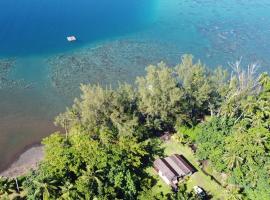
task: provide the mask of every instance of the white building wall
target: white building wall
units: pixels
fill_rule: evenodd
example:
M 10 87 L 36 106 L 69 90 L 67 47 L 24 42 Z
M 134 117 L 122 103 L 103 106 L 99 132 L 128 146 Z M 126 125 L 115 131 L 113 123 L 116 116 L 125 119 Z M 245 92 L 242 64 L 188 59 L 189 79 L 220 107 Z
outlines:
M 163 179 L 166 184 L 170 185 L 171 183 L 167 178 L 166 176 L 163 176 L 161 171 L 159 169 L 158 175 L 159 173 L 159 176 Z

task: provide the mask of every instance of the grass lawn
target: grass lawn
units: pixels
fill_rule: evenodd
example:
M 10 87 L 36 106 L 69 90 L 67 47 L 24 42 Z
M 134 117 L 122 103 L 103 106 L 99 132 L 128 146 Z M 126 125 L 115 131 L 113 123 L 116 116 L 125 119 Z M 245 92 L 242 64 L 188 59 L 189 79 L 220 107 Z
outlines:
M 208 176 L 204 174 L 201 170 L 197 161 L 193 153 L 189 147 L 185 146 L 178 142 L 175 141 L 174 142 L 172 138 L 170 141 L 166 141 L 161 145 L 163 146 L 165 151 L 165 155 L 170 155 L 175 154 L 175 153 L 184 155 L 186 158 L 198 171 L 192 175 L 191 176 L 186 182 L 189 191 L 193 190 L 193 186 L 197 185 L 201 187 L 207 191 L 207 193 L 213 196 L 213 199 L 226 199 L 226 190 L 215 182 Z M 166 193 L 170 192 L 170 186 L 166 185 L 160 178 L 156 185 L 153 189 L 156 192 L 163 191 L 166 195 Z M 153 173 L 155 177 L 158 177 L 153 168 L 149 169 L 149 173 L 153 175 Z

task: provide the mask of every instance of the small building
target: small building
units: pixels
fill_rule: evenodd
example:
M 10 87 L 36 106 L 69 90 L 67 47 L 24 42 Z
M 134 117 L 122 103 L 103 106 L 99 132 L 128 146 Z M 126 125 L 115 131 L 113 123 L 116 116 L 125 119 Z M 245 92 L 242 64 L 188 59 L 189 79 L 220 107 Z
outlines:
M 165 182 L 169 185 L 176 189 L 177 187 L 178 182 L 186 176 L 191 175 L 195 172 L 196 172 L 196 169 L 187 161 L 183 155 L 182 155 L 175 154 L 168 157 L 156 159 L 154 162 L 154 168 L 162 179 Z
M 77 40 L 75 36 L 68 36 L 67 39 L 69 42 L 73 42 Z

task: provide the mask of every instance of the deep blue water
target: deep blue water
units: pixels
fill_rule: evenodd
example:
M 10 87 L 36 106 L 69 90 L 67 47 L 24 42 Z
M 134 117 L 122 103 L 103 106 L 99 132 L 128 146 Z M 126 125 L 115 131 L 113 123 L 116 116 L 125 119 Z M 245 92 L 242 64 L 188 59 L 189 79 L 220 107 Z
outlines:
M 57 52 L 73 48 L 75 44 L 71 45 L 66 41 L 66 36 L 73 35 L 77 36 L 79 41 L 76 45 L 83 44 L 110 37 L 122 35 L 142 28 L 150 21 L 152 11 L 153 13 L 154 0 L 37 0 L 0 0 L 0 56 L 13 56 Z
M 193 54 L 196 59 L 200 59 L 211 68 L 221 65 L 230 70 L 227 62 L 233 62 L 242 57 L 243 62 L 243 68 L 247 68 L 247 64 L 255 62 L 260 66 L 257 72 L 266 71 L 270 72 L 270 0 L 265 0 L 100 0 L 0 0 L 0 166 L 0 170 L 28 145 L 37 142 L 55 130 L 52 122 L 54 117 L 68 106 L 74 97 L 78 95 L 80 83 L 87 83 L 114 84 L 120 81 L 132 82 L 139 75 L 143 75 L 145 66 L 164 60 L 172 66 L 180 61 L 181 55 L 187 53 Z M 74 43 L 68 43 L 65 38 L 70 35 L 75 35 L 79 40 Z
M 0 0 L 0 58 L 5 59 L 4 61 L 0 59 L 0 169 L 14 159 L 18 153 L 27 146 L 39 141 L 45 136 L 56 130 L 52 122 L 57 113 L 64 110 L 67 102 L 71 102 L 71 100 L 61 96 L 52 86 L 50 79 L 50 73 L 48 65 L 48 55 L 53 56 L 58 53 L 68 52 L 93 43 L 114 38 L 143 30 L 153 22 L 157 0 Z M 74 34 L 78 40 L 75 44 L 67 42 L 66 37 Z M 6 63 L 12 64 L 8 68 Z

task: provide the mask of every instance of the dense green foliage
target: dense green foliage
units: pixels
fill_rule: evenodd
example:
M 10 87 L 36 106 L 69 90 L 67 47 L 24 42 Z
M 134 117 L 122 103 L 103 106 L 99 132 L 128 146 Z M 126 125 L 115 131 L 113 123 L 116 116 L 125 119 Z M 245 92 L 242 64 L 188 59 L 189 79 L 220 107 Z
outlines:
M 72 199 L 93 199 L 94 197 L 98 199 L 112 199 L 119 198 L 134 199 L 138 192 L 148 185 L 148 181 L 152 181 L 144 171 L 145 164 L 150 162 L 151 155 L 149 155 L 151 145 L 147 141 L 141 142 L 134 137 L 118 136 L 109 131 L 101 131 L 93 137 L 84 131 L 72 130 L 67 141 L 64 136 L 56 133 L 44 140 L 46 156 L 38 171 L 34 172 L 24 184 L 28 191 L 29 199 L 39 199 L 43 193 L 48 190 L 51 198 L 53 199 L 66 196 Z M 36 194 L 38 187 L 41 192 Z
M 197 139 L 198 149 L 197 154 L 200 159 L 209 159 L 216 170 L 220 172 L 225 172 L 228 176 L 228 183 L 236 184 L 245 194 L 249 199 L 269 199 L 270 195 L 269 186 L 270 188 L 270 175 L 269 170 L 270 158 L 269 154 L 270 146 L 270 89 L 270 78 L 266 74 L 262 74 L 258 82 L 259 91 L 252 93 L 247 93 L 241 96 L 241 100 L 237 104 L 237 112 L 233 111 L 233 114 L 227 110 L 223 112 L 227 114 L 225 115 L 215 117 L 209 122 L 200 125 L 200 130 Z
M 184 185 L 180 185 L 178 193 L 166 195 L 161 194 L 151 194 L 151 188 L 156 182 L 146 171 L 152 164 L 155 156 L 162 155 L 162 150 L 157 136 L 164 132 L 177 130 L 177 136 L 183 144 L 195 144 L 197 148 L 196 154 L 199 160 L 208 160 L 215 170 L 227 176 L 227 184 L 233 186 L 234 190 L 230 190 L 232 198 L 263 199 L 269 199 L 270 161 L 269 157 L 270 139 L 270 77 L 265 73 L 256 78 L 250 67 L 248 72 L 241 71 L 238 63 L 232 66 L 234 72 L 229 78 L 226 71 L 219 67 L 214 71 L 207 69 L 201 62 L 193 63 L 192 56 L 184 55 L 180 64 L 174 67 L 169 67 L 164 63 L 148 67 L 146 76 L 138 77 L 134 86 L 126 84 L 120 84 L 118 88 L 104 88 L 98 85 L 81 85 L 81 97 L 75 100 L 73 106 L 57 117 L 55 123 L 65 129 L 65 134 L 55 133 L 43 140 L 45 151 L 45 157 L 38 169 L 18 181 L 19 191 L 14 184 L 14 180 L 0 180 L 0 194 L 2 198 L 25 199 L 190 199 L 195 199 L 194 195 L 188 192 Z
M 270 195 L 269 189 L 270 185 L 270 178 L 269 167 L 270 159 L 269 155 L 270 145 L 270 91 L 270 77 L 266 74 L 261 74 L 258 79 L 250 79 L 244 86 L 237 77 L 232 77 L 231 81 L 227 90 L 227 97 L 224 98 L 218 114 L 212 117 L 210 120 L 200 124 L 195 128 L 191 129 L 185 128 L 181 128 L 178 135 L 182 137 L 186 136 L 185 140 L 189 140 L 196 143 L 198 148 L 196 154 L 200 160 L 209 160 L 214 169 L 227 175 L 227 183 L 238 186 L 238 192 L 242 193 L 242 198 L 255 199 L 269 199 Z

